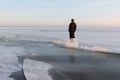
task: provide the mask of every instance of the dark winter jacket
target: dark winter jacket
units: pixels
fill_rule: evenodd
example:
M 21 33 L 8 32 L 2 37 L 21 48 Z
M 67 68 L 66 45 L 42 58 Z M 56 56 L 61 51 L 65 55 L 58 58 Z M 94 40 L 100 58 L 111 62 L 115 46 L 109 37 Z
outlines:
M 75 32 L 76 30 L 76 23 L 72 22 L 69 24 L 69 30 L 67 31 L 71 32 Z

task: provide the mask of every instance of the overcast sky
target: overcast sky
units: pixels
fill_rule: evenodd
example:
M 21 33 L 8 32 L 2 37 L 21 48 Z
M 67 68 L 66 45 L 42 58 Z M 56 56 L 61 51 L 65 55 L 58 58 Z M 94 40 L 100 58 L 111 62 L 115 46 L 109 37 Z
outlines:
M 0 0 L 0 26 L 65 26 L 68 24 L 69 24 L 71 18 L 74 18 L 77 25 L 82 26 L 120 26 L 120 0 Z

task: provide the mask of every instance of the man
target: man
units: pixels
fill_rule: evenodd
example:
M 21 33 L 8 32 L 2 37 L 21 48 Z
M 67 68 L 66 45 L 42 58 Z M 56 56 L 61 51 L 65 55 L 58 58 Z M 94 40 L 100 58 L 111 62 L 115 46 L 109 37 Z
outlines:
M 71 19 L 71 23 L 69 25 L 69 30 L 68 28 L 69 33 L 69 37 L 70 39 L 75 38 L 75 34 L 76 28 L 77 27 L 75 21 L 74 23 L 74 19 Z

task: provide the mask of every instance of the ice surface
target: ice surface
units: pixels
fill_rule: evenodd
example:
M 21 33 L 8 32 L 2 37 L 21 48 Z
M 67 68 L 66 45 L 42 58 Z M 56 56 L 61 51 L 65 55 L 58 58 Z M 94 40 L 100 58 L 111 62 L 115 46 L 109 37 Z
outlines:
M 52 80 L 52 79 L 49 75 L 48 70 L 52 68 L 53 67 L 49 64 L 43 62 L 37 61 L 26 59 L 24 61 L 23 68 L 25 76 L 27 80 Z
M 53 43 L 58 44 L 56 45 L 61 46 L 69 48 L 73 48 L 87 50 L 92 51 L 96 51 L 107 52 L 109 50 L 106 48 L 94 46 L 94 47 L 83 46 L 79 46 L 78 40 L 76 39 L 70 39 L 66 41 L 58 40 L 54 40 Z
M 0 46 L 0 53 L 14 53 L 18 56 L 22 56 L 27 54 L 25 53 L 24 52 L 24 48 L 22 47 L 8 47 Z
M 68 38 L 69 34 L 67 30 L 68 27 L 1 27 L 0 30 L 0 39 L 6 39 L 6 41 L 13 40 L 20 40 L 37 41 L 46 41 L 61 40 L 66 41 Z M 77 40 L 78 38 L 78 42 L 80 46 L 85 46 L 90 48 L 90 46 L 92 46 L 91 48 L 95 47 L 99 48 L 105 48 L 110 52 L 115 52 L 119 53 L 120 51 L 119 46 L 120 48 L 119 42 L 120 44 L 120 38 L 119 34 L 120 32 L 120 28 L 116 28 L 98 27 L 100 28 L 96 27 L 78 27 L 76 33 L 75 32 L 76 36 Z M 95 49 L 97 48 L 93 48 Z
M 15 72 L 21 69 L 21 67 L 19 63 L 18 64 L 18 60 L 17 56 L 24 56 L 27 54 L 25 53 L 24 52 L 24 47 L 20 47 L 16 45 L 15 47 L 11 46 L 9 44 L 10 42 L 8 41 L 13 41 L 14 44 L 14 41 L 18 41 L 18 43 L 25 40 L 26 41 L 34 41 L 32 42 L 39 41 L 43 41 L 50 42 L 52 41 L 57 44 L 61 46 L 68 47 L 74 47 L 82 49 L 96 51 L 111 52 L 116 53 L 120 53 L 120 33 L 120 28 L 106 28 L 84 27 L 78 27 L 77 29 L 76 36 L 77 40 L 74 42 L 70 41 L 72 40 L 67 40 L 69 36 L 69 34 L 67 30 L 67 27 L 0 27 L 0 41 L 2 45 L 1 47 L 0 45 L 0 79 L 3 80 L 13 80 L 10 78 L 9 77 L 12 72 Z M 47 74 L 44 76 L 49 76 L 47 70 L 49 70 L 45 68 L 45 69 L 47 71 L 43 72 Z M 10 47 L 5 46 L 7 47 L 4 46 L 3 41 L 6 45 L 7 43 L 9 46 Z M 55 46 L 52 44 L 47 45 L 50 47 L 51 47 Z M 79 48 L 78 46 L 79 44 Z M 41 62 L 40 64 L 42 64 Z M 39 66 L 39 63 L 38 64 Z
M 97 47 L 90 47 L 84 46 L 80 46 L 80 50 L 81 49 L 92 51 L 96 51 L 107 52 L 109 50 L 107 48 Z
M 52 42 L 59 45 L 60 46 L 64 46 L 65 48 L 65 41 L 61 40 L 53 40 Z
M 44 41 L 61 40 L 66 41 L 69 35 L 68 34 L 67 27 L 1 27 L 0 30 L 0 39 L 4 39 L 3 38 L 7 40 L 21 40 L 40 41 Z M 92 48 L 94 47 L 105 48 L 110 52 L 115 52 L 119 53 L 120 51 L 119 46 L 120 48 L 119 42 L 120 44 L 120 38 L 119 34 L 120 32 L 120 28 L 114 28 L 98 27 L 100 28 L 96 27 L 78 27 L 77 30 L 76 35 L 76 39 L 77 37 L 80 46 L 84 46 L 88 47 L 92 46 Z
M 10 34 L 6 33 L 2 33 L 1 35 L 0 33 L 0 38 L 12 40 L 17 38 L 19 36 L 16 34 L 8 33 Z
M 66 47 L 69 48 L 78 48 L 78 40 L 76 39 L 70 39 L 66 41 L 61 40 L 57 40 L 51 41 L 54 43 L 60 46 Z
M 18 56 L 19 54 L 19 56 L 24 54 L 20 54 L 23 52 L 23 49 L 18 47 L 19 48 L 15 47 L 8 47 L 0 46 L 0 80 L 14 80 L 8 77 L 13 73 L 11 72 L 15 72 L 22 69 L 21 68 L 21 67 L 18 61 L 17 55 Z
M 79 46 L 78 40 L 74 38 L 73 39 L 69 39 L 69 40 L 65 42 L 66 47 L 73 48 L 78 48 Z

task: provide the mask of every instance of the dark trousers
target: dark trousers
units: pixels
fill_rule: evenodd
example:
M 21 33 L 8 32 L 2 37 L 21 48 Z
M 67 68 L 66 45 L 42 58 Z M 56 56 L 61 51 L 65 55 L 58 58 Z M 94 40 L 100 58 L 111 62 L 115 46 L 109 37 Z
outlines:
M 69 32 L 69 36 L 70 40 L 71 38 L 75 38 L 75 33 L 73 32 Z

